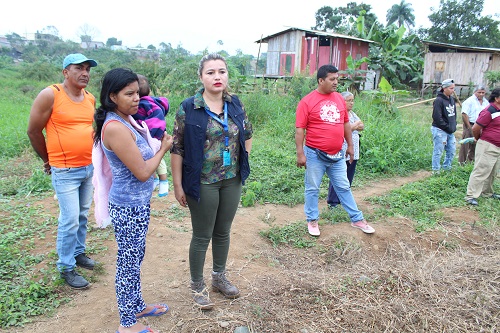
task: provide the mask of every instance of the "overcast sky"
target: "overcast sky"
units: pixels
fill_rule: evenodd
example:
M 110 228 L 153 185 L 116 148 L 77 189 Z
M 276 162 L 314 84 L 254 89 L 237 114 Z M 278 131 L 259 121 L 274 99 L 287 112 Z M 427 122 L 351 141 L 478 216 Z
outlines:
M 80 41 L 78 31 L 85 23 L 97 31 L 94 40 L 106 43 L 108 38 L 115 37 L 126 46 L 131 47 L 153 45 L 157 47 L 163 42 L 174 47 L 180 46 L 195 54 L 206 49 L 210 51 L 226 50 L 230 55 L 235 55 L 238 48 L 245 54 L 258 55 L 260 45 L 254 41 L 291 27 L 304 28 L 308 29 L 315 25 L 315 12 L 323 6 L 344 7 L 350 0 L 340 1 L 311 0 L 301 1 L 267 0 L 241 1 L 227 0 L 211 1 L 189 0 L 153 0 L 134 2 L 120 2 L 100 0 L 87 0 L 77 4 L 66 1 L 56 0 L 49 2 L 36 0 L 28 0 L 20 2 L 10 2 L 9 9 L 4 8 L 0 22 L 0 35 L 16 33 L 22 36 L 42 30 L 48 26 L 55 26 L 64 40 Z M 413 7 L 417 26 L 429 27 L 430 23 L 427 18 L 432 12 L 430 8 L 439 9 L 439 0 L 407 0 Z M 355 2 L 370 4 L 373 12 L 381 23 L 386 23 L 385 19 L 388 8 L 401 1 L 366 0 Z M 491 15 L 500 20 L 497 0 L 485 0 L 483 15 Z M 263 44 L 260 52 L 267 52 L 267 44 Z M 216 44 L 219 40 L 223 42 L 222 46 Z

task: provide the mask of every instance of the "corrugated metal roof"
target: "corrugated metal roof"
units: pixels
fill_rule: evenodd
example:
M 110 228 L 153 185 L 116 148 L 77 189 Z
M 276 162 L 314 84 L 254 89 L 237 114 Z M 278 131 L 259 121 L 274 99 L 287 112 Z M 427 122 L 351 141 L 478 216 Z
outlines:
M 479 52 L 500 52 L 500 49 L 496 48 L 473 47 L 469 46 L 464 46 L 452 44 L 443 43 L 423 40 L 422 43 L 423 43 L 430 46 L 437 46 L 445 48 L 449 48 L 463 50 L 467 50 Z
M 297 30 L 306 32 L 320 36 L 342 38 L 361 41 L 369 43 L 374 43 L 374 41 L 369 40 L 355 37 L 343 34 L 314 30 L 299 28 L 295 27 L 291 27 L 284 30 L 255 41 L 255 43 L 262 43 L 260 42 L 266 43 L 272 38 L 292 31 L 296 31 Z

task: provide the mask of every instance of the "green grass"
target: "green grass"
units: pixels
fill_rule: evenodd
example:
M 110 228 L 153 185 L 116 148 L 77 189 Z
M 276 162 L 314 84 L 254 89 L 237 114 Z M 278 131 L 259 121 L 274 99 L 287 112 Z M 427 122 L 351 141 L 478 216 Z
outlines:
M 432 152 L 432 144 L 430 130 L 431 119 L 428 107 L 410 109 L 409 112 L 387 113 L 381 112 L 368 99 L 356 98 L 355 111 L 365 124 L 365 129 L 361 132 L 360 145 L 360 162 L 358 163 L 357 174 L 362 179 L 376 178 L 385 175 L 406 175 L 411 172 L 429 168 Z
M 41 254 L 34 255 L 30 253 L 34 248 L 34 238 L 44 239 L 46 232 L 50 232 L 56 223 L 56 219 L 46 214 L 43 207 L 25 202 L 21 203 L 4 199 L 0 203 L 0 212 L 10 212 L 8 222 L 0 224 L 0 323 L 2 327 L 15 326 L 22 324 L 28 321 L 30 317 L 46 313 L 59 305 L 61 301 L 54 291 L 54 272 L 36 270 L 35 266 L 45 259 L 45 255 Z
M 35 195 L 47 195 L 47 191 L 52 190 L 51 178 L 44 173 L 42 169 L 42 162 L 33 152 L 26 147 L 23 147 L 23 151 L 18 152 L 19 156 L 11 157 L 6 157 L 0 158 L 0 168 L 2 176 L 0 178 L 0 198 L 5 198 L 9 199 L 13 196 L 21 197 L 27 197 Z
M 29 140 L 26 134 L 27 124 L 32 102 L 41 89 L 49 85 L 49 82 L 32 81 L 24 79 L 18 71 L 8 70 L 4 69 L 0 71 L 0 127 L 0 157 L 12 157 L 17 156 L 29 146 Z
M 278 226 L 274 226 L 267 230 L 260 232 L 260 235 L 264 237 L 269 239 L 273 246 L 275 247 L 286 244 L 298 248 L 307 248 L 312 247 L 316 245 L 316 238 L 309 236 L 305 223 L 301 221 L 280 227 Z
M 473 165 L 469 164 L 463 166 L 455 166 L 451 172 L 445 172 L 436 176 L 430 177 L 420 181 L 408 184 L 392 191 L 386 195 L 377 197 L 369 198 L 371 202 L 381 206 L 376 213 L 377 217 L 398 216 L 404 216 L 409 218 L 415 222 L 415 231 L 420 232 L 434 228 L 442 222 L 444 222 L 443 209 L 457 207 L 465 207 L 479 211 L 480 217 L 480 224 L 489 227 L 497 227 L 500 219 L 500 210 L 498 206 L 498 201 L 493 199 L 479 198 L 480 207 L 472 207 L 465 202 L 465 191 Z

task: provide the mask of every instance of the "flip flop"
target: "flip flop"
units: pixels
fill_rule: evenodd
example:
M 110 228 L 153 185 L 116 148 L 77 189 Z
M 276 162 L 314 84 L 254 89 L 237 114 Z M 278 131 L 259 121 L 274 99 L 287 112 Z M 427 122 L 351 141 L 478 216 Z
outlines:
M 468 137 L 470 138 L 465 138 L 459 141 L 460 144 L 472 143 L 476 140 L 475 139 L 474 137 Z
M 150 333 L 155 331 L 151 330 L 148 326 L 146 329 L 139 332 L 137 333 Z M 119 331 L 116 331 L 116 333 L 119 333 Z
M 150 316 L 157 317 L 155 316 L 160 316 L 168 312 L 169 308 L 168 305 L 164 304 L 159 304 L 155 305 L 152 306 L 154 306 L 152 310 L 149 312 L 135 317 L 137 318 L 137 319 Z M 165 308 L 166 310 L 163 312 L 159 312 L 159 308 L 160 310 L 161 308 Z M 147 332 L 149 331 L 144 331 L 142 332 L 138 332 L 141 333 Z

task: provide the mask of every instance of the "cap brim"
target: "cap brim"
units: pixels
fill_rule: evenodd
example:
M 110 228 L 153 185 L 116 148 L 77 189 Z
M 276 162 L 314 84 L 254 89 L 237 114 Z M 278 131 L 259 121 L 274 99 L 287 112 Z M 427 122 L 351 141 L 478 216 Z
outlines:
M 82 60 L 84 61 L 70 63 L 69 65 L 73 64 L 74 65 L 80 64 L 88 62 L 90 65 L 90 67 L 95 67 L 97 66 L 97 62 L 95 60 L 91 59 L 85 59 L 87 60 Z
M 82 63 L 85 62 L 89 62 L 91 67 L 96 67 L 98 65 L 96 61 L 92 59 L 87 59 L 87 60 L 82 62 Z

